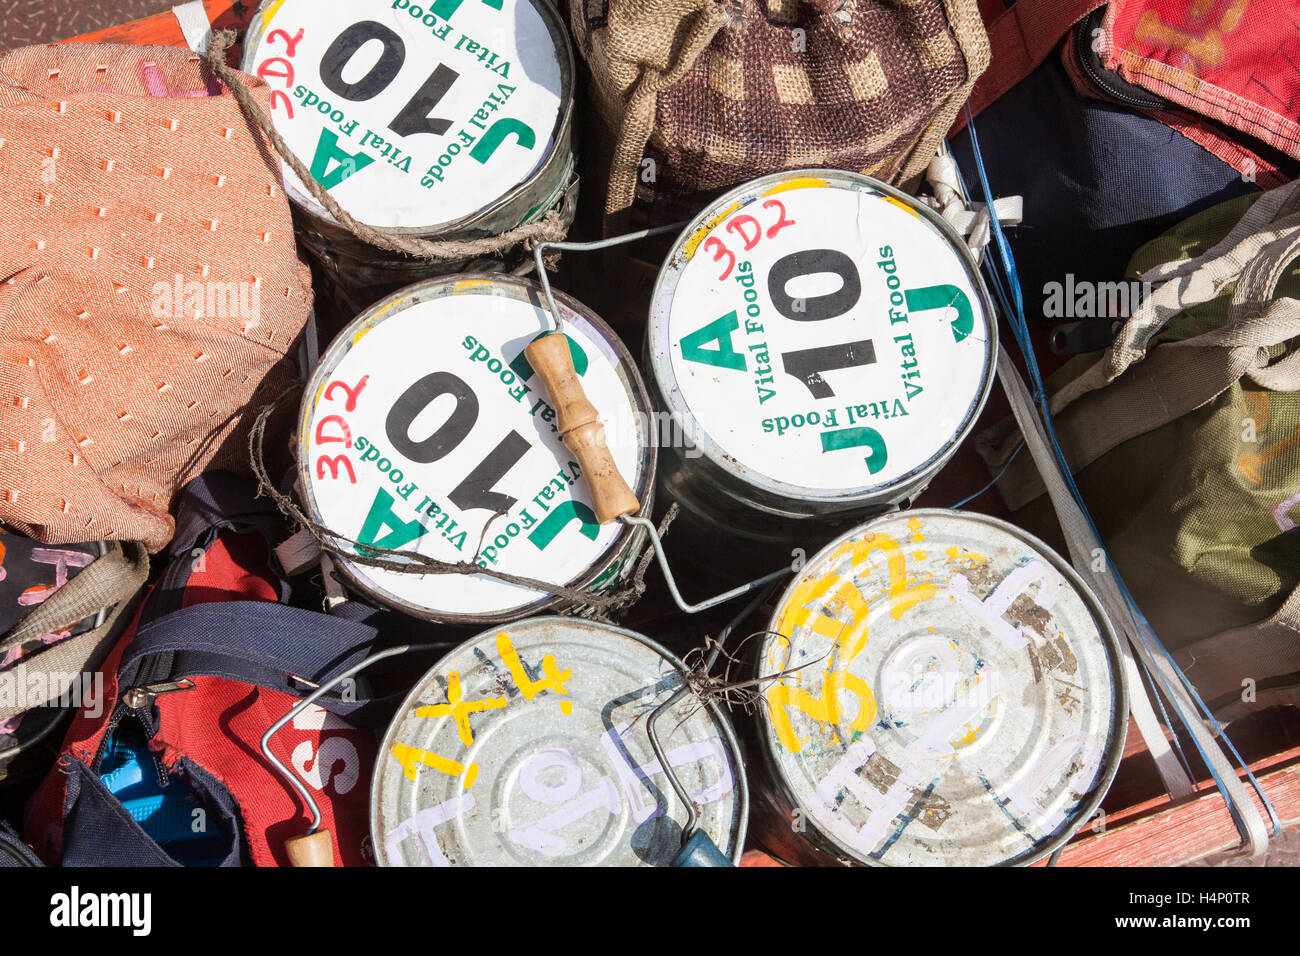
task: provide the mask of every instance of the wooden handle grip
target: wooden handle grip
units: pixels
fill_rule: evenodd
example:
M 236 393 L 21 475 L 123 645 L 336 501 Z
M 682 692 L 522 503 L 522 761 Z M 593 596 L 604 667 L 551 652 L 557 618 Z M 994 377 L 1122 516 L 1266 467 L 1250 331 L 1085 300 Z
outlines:
M 572 361 L 568 339 L 562 334 L 552 333 L 537 339 L 525 349 L 525 356 L 541 379 L 557 413 L 556 423 L 562 439 L 576 457 L 588 482 L 598 523 L 604 524 L 626 514 L 639 512 L 640 503 L 621 475 L 605 441 L 604 430 L 595 407 L 587 398 Z
M 285 848 L 293 867 L 334 867 L 334 850 L 329 830 L 318 830 L 318 831 L 292 838 L 286 841 Z

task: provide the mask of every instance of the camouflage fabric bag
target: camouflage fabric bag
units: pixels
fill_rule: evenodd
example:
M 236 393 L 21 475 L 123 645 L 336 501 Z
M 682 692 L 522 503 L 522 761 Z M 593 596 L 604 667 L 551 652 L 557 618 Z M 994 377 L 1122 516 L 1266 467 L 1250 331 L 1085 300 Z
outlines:
M 1154 285 L 1102 358 L 1079 358 L 1053 377 L 1052 406 L 1059 440 L 1106 544 L 1140 607 L 1207 703 L 1225 720 L 1270 704 L 1300 702 L 1300 463 L 1300 221 L 1300 183 L 1239 198 L 1192 217 L 1136 252 L 1128 272 Z M 1018 456 L 998 486 L 1019 523 L 1048 533 L 1053 523 L 1041 480 L 1027 456 Z M 1005 422 L 979 438 L 980 451 L 993 472 L 1000 470 L 1019 442 L 1014 426 Z
M 569 0 L 574 42 L 590 69 L 592 94 L 601 127 L 596 133 L 597 177 L 607 176 L 606 229 L 636 201 L 648 220 L 668 222 L 693 214 L 708 195 L 767 173 L 809 167 L 853 169 L 897 185 L 921 174 L 989 60 L 988 38 L 973 0 Z

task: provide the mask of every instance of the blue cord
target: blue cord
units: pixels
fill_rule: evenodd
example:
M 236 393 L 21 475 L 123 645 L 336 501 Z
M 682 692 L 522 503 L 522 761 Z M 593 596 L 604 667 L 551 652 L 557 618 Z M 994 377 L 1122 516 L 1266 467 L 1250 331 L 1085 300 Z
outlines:
M 1025 445 L 1023 439 L 1016 447 L 1004 465 L 994 478 L 978 491 L 956 503 L 949 506 L 949 510 L 955 510 L 960 508 L 979 497 L 992 488 L 1003 476 Z
M 1048 439 L 1070 492 L 1101 549 L 1139 635 L 1146 645 L 1164 655 L 1199 709 L 1205 714 L 1216 735 L 1224 742 L 1258 794 L 1272 822 L 1274 836 L 1280 831 L 1281 825 L 1271 802 L 1237 750 L 1140 610 L 1112 558 L 1083 499 L 1057 437 L 1046 391 L 1037 362 L 1024 312 L 1022 295 L 1014 257 L 997 215 L 981 154 L 972 114 L 967 104 L 965 111 L 972 152 L 989 215 L 991 232 L 1005 278 L 989 259 L 985 261 L 986 272 L 1025 361 L 1033 397 L 1039 408 Z M 1161 672 L 1147 673 L 1158 680 L 1179 719 L 1188 727 L 1193 725 L 1179 707 Z M 1194 735 L 1192 740 L 1219 790 L 1226 795 L 1226 787 Z M 1228 801 L 1229 810 L 1239 831 L 1244 831 L 1240 816 Z M 1182 755 L 1176 733 L 1174 743 Z

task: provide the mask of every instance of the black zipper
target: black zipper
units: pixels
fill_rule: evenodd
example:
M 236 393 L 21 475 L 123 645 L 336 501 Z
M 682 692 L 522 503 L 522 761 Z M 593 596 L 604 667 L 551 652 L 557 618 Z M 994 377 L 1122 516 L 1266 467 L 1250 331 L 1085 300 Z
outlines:
M 119 699 L 113 710 L 107 727 L 90 766 L 91 771 L 98 774 L 106 750 L 119 724 L 129 714 L 140 722 L 146 741 L 151 742 L 157 731 L 152 715 L 154 694 L 149 694 L 142 706 L 131 708 L 122 699 L 132 690 L 144 690 L 168 680 L 173 666 L 173 655 L 168 652 L 147 655 L 132 663 L 129 669 L 119 669 Z M 183 605 L 184 587 L 193 565 L 182 555 L 169 565 L 157 582 L 139 621 L 141 625 L 181 609 Z M 168 786 L 167 772 L 156 752 L 149 747 L 160 786 Z M 123 682 L 131 684 L 126 688 L 121 687 Z
M 1092 37 L 1095 30 L 1099 29 L 1107 9 L 1103 5 L 1076 24 L 1074 40 L 1076 61 L 1091 83 L 1106 96 L 1128 105 L 1150 109 L 1163 109 L 1172 107 L 1169 101 L 1124 80 L 1115 72 L 1105 69 L 1097 53 L 1093 50 Z
M 151 717 L 148 712 L 152 705 L 136 710 L 128 707 L 125 703 L 119 702 L 115 707 L 90 767 L 91 772 L 99 775 L 105 753 L 119 725 L 128 715 L 137 718 L 144 732 L 146 742 L 152 741 L 156 731 Z M 168 776 L 160 758 L 150 746 L 149 751 L 155 767 L 156 776 L 160 786 L 165 788 L 168 784 Z

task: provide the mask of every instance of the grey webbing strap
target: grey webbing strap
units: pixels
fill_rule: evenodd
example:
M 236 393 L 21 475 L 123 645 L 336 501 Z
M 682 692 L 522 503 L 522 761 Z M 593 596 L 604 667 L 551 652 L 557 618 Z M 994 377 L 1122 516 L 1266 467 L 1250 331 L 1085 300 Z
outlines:
M 1241 240 L 1225 253 L 1213 257 L 1208 253 L 1179 264 L 1187 267 L 1155 290 L 1121 329 L 1116 345 L 1091 367 L 1051 396 L 1051 406 L 1062 451 L 1076 473 L 1119 445 L 1183 417 L 1212 401 L 1244 377 L 1271 391 L 1300 390 L 1300 351 L 1271 362 L 1269 349 L 1300 336 L 1300 300 L 1273 297 L 1278 283 L 1300 255 L 1300 213 L 1272 223 L 1251 216 L 1268 199 L 1270 209 L 1300 193 L 1300 186 L 1287 186 L 1261 197 L 1242 221 L 1252 220 L 1251 230 L 1242 233 L 1240 224 L 1229 234 Z M 1221 293 L 1228 283 L 1235 283 L 1225 325 L 1186 339 L 1164 343 L 1147 353 L 1149 339 L 1176 314 Z M 1041 477 L 1028 461 L 1012 462 L 997 484 L 1009 508 L 1017 511 L 1044 492 Z M 1019 443 L 1009 430 L 982 439 L 980 451 L 992 471 L 999 469 Z
M 107 608 L 113 609 L 99 626 L 24 657 L 6 676 L 13 686 L 24 690 L 23 700 L 0 706 L 0 723 L 32 708 L 46 705 L 63 697 L 83 673 L 97 667 L 132 610 L 149 574 L 149 558 L 142 544 L 126 543 L 113 549 L 79 573 L 41 605 L 4 639 L 6 643 L 17 643 L 68 628 L 87 617 Z
M 0 648 L 19 644 L 72 627 L 89 616 L 128 599 L 143 586 L 149 572 L 149 558 L 143 546 L 132 542 L 121 544 L 114 542 L 109 544 L 109 551 L 97 558 L 38 606 L 7 634 L 0 637 Z
M 192 0 L 172 7 L 172 12 L 178 22 L 187 45 L 192 50 L 201 54 L 205 54 L 212 35 L 211 26 L 204 3 L 200 0 Z
M 998 374 L 1031 455 L 1039 469 L 1067 541 L 1073 565 L 1097 595 L 1116 629 L 1125 635 L 1131 651 L 1126 651 L 1125 667 L 1134 718 L 1154 759 L 1165 787 L 1176 801 L 1194 791 L 1191 780 L 1176 760 L 1159 725 L 1136 668 L 1133 655 L 1143 663 L 1167 698 L 1172 702 L 1201 753 L 1222 782 L 1221 789 L 1251 857 L 1263 854 L 1269 837 L 1264 819 L 1231 765 L 1201 720 L 1175 664 L 1163 653 L 1153 653 L 1131 613 L 1108 567 L 1100 572 L 1094 571 L 1093 554 L 1103 548 L 1070 492 L 1026 386 L 1004 349 L 999 349 Z

